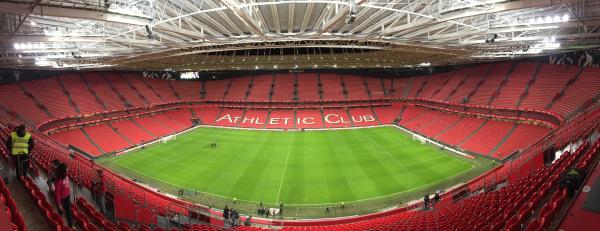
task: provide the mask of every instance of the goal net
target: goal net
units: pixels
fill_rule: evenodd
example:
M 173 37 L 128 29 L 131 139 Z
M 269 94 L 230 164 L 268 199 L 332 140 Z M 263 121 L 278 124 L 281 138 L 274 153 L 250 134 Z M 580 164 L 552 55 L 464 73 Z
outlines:
M 426 138 L 419 135 L 414 134 L 412 137 L 413 137 L 413 141 L 414 140 L 420 141 L 422 144 L 426 144 L 427 143 L 427 139 Z
M 171 135 L 164 137 L 160 139 L 160 143 L 166 143 L 173 140 L 176 140 L 176 135 Z

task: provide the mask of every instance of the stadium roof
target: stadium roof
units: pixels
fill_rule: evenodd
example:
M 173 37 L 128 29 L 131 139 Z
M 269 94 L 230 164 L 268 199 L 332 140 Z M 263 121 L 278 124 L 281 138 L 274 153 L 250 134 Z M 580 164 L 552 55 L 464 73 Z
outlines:
M 495 0 L 315 0 L 308 1 L 290 0 L 271 1 L 264 0 L 25 0 L 0 2 L 0 40 L 4 51 L 0 58 L 0 67 L 49 69 L 54 68 L 108 68 L 138 70 L 224 70 L 310 68 L 396 68 L 473 62 L 545 55 L 597 47 L 600 39 L 600 1 L 584 0 L 531 0 L 517 1 Z

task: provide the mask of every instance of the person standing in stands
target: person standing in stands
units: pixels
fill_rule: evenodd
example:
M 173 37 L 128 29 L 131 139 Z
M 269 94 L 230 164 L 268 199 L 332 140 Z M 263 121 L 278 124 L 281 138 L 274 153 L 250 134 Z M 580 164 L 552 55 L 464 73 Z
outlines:
M 230 211 L 227 205 L 226 205 L 223 211 L 223 214 L 222 214 L 224 221 L 224 228 L 228 228 L 229 225 Z
M 232 226 L 235 227 L 235 226 L 239 226 L 239 222 L 240 216 L 238 212 L 233 208 L 232 207 L 231 212 Z
M 436 204 L 441 200 L 441 198 L 439 194 L 439 191 L 436 191 L 434 195 L 432 205 L 431 207 L 433 208 L 435 205 Z
M 426 194 L 424 198 L 424 210 L 428 210 L 429 209 L 429 205 L 430 199 L 428 194 Z
M 106 188 L 103 175 L 103 171 L 99 169 L 98 168 L 96 177 L 93 179 L 92 183 L 95 201 L 99 207 L 102 213 L 105 213 L 105 196 Z
M 58 159 L 54 159 L 53 161 L 52 159 L 52 164 L 50 168 L 52 168 L 48 171 L 51 172 L 49 176 L 48 175 L 47 183 L 49 191 L 51 194 L 54 193 L 54 187 L 53 183 L 56 178 L 55 173 L 57 168 L 61 163 Z
M 25 176 L 27 173 L 29 162 L 29 155 L 31 154 L 34 147 L 34 142 L 31 134 L 25 131 L 25 125 L 19 125 L 14 132 L 12 132 L 6 142 L 7 150 L 10 150 L 11 156 L 11 161 L 15 164 L 17 178 L 20 178 L 20 176 Z
M 56 178 L 54 182 L 55 193 L 54 194 L 54 198 L 58 208 L 59 213 L 61 214 L 64 212 L 69 227 L 73 229 L 73 223 L 72 218 L 70 194 L 71 194 L 70 186 L 70 182 L 67 173 L 67 169 L 66 165 L 61 163 L 56 169 L 55 176 Z

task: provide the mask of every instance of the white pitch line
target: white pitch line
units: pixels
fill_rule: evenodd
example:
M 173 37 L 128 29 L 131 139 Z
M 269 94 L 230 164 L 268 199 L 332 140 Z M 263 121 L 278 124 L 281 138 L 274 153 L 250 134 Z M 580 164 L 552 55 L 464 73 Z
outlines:
M 285 161 L 283 174 L 282 174 L 278 191 L 276 202 L 276 204 L 279 204 L 279 200 L 282 187 L 286 172 L 289 158 L 292 149 L 294 138 L 295 140 L 295 135 L 296 134 L 292 135 L 292 142 L 290 142 L 290 146 L 288 152 L 287 151 L 287 156 Z
M 402 166 L 405 167 L 407 166 L 401 162 L 390 153 L 378 143 L 373 139 L 371 137 L 367 136 L 368 140 L 369 139 L 380 147 L 380 149 L 384 151 L 385 155 L 386 154 L 393 159 Z

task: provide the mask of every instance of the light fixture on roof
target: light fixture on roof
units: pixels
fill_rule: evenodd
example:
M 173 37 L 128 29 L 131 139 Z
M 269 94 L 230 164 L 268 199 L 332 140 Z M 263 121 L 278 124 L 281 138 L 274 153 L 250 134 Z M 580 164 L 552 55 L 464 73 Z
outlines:
M 546 24 L 547 23 L 551 23 L 552 21 L 552 17 L 550 16 L 546 16 L 545 19 Z
M 561 21 L 561 17 L 557 15 L 555 15 L 553 19 L 554 22 L 560 22 Z
M 569 21 L 570 17 L 568 14 L 564 14 L 562 17 L 562 21 L 564 22 Z
M 36 26 L 38 24 L 36 22 L 32 21 L 30 21 L 30 25 L 32 26 Z
M 431 63 L 429 62 L 425 62 L 427 63 L 421 63 L 417 66 L 424 67 L 431 66 Z
M 273 66 L 274 69 L 278 69 L 278 66 L 276 65 Z
M 256 67 L 254 68 L 258 70 L 260 68 L 258 66 L 254 66 Z
M 14 46 L 14 49 L 21 49 L 21 45 L 22 44 L 16 43 L 12 46 Z

